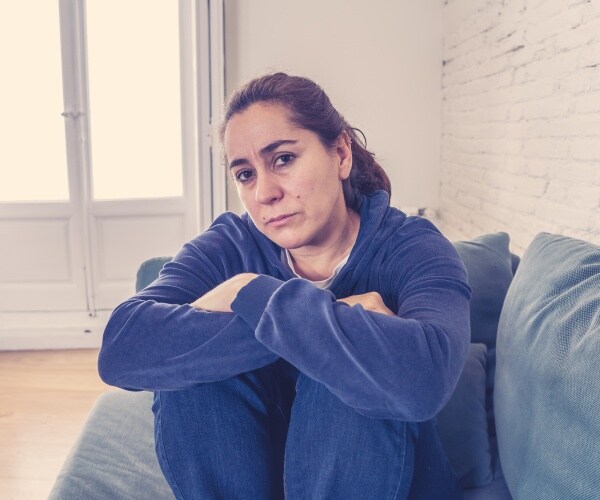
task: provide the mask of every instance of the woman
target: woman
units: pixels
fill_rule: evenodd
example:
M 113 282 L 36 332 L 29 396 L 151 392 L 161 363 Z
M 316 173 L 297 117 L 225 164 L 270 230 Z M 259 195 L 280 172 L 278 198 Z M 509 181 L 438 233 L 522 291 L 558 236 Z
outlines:
M 468 304 L 470 295 L 463 265 L 451 244 L 425 219 L 407 216 L 389 206 L 390 183 L 386 175 L 318 85 L 307 79 L 279 73 L 252 80 L 229 101 L 221 136 L 228 166 L 247 214 L 240 217 L 230 213 L 220 216 L 208 230 L 187 244 L 163 270 L 156 282 L 115 309 L 106 329 L 99 361 L 100 374 L 107 383 L 130 389 L 154 390 L 155 436 L 160 466 L 177 498 L 224 499 L 330 499 L 461 498 L 460 488 L 446 461 L 432 419 L 451 395 L 465 359 L 469 340 Z

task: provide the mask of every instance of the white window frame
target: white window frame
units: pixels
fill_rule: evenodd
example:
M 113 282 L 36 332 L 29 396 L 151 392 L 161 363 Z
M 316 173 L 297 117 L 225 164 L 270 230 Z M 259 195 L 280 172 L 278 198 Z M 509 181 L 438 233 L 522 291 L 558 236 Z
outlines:
M 110 311 L 97 307 L 98 261 L 95 225 L 98 217 L 149 213 L 188 214 L 185 226 L 186 239 L 190 239 L 207 228 L 217 215 L 227 209 L 226 171 L 222 166 L 217 126 L 221 123 L 224 98 L 224 0 L 179 0 L 182 120 L 182 150 L 184 197 L 153 200 L 150 210 L 146 200 L 95 201 L 92 196 L 91 175 L 85 33 L 85 0 L 58 0 L 60 13 L 65 128 L 70 201 L 66 202 L 0 203 L 0 218 L 19 219 L 55 216 L 72 216 L 72 225 L 80 234 L 72 248 L 84 272 L 86 311 L 65 311 L 39 310 L 23 313 L 0 313 L 0 349 L 38 349 L 98 346 Z

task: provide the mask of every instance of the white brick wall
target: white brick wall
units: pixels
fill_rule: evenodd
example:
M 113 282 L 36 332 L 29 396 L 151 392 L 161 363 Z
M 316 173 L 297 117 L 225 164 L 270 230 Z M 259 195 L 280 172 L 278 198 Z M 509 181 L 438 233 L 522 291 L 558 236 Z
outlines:
M 564 234 L 600 244 L 600 0 L 446 0 L 444 4 L 444 63 L 442 79 L 442 134 L 440 202 L 438 212 L 439 226 L 450 239 L 467 239 L 487 232 L 506 231 L 511 235 L 511 250 L 521 254 L 537 233 L 543 231 Z

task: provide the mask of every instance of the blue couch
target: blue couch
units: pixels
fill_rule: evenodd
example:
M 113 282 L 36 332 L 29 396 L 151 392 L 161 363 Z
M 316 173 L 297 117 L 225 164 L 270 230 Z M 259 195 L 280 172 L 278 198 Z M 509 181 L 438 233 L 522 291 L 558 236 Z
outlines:
M 454 395 L 438 417 L 438 426 L 447 455 L 463 485 L 465 499 L 600 499 L 600 383 L 596 374 L 600 353 L 600 247 L 575 239 L 540 232 L 521 259 L 509 252 L 509 237 L 505 232 L 454 243 L 465 263 L 473 293 L 471 305 L 472 342 L 466 364 Z M 55 483 L 49 499 L 156 499 L 173 497 L 160 471 L 154 452 L 153 438 L 152 393 L 115 391 L 102 395 L 96 403 L 80 436 Z M 167 259 L 157 258 L 145 262 L 139 270 L 136 288 L 141 289 L 154 279 Z

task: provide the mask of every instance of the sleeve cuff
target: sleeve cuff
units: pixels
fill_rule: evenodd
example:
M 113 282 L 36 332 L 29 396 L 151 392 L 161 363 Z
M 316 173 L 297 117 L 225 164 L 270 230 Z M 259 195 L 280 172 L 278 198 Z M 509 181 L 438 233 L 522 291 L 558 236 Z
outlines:
M 270 276 L 264 275 L 260 275 L 242 288 L 238 293 L 231 305 L 232 311 L 242 318 L 254 331 L 256 329 L 269 300 L 273 294 L 284 282 Z

